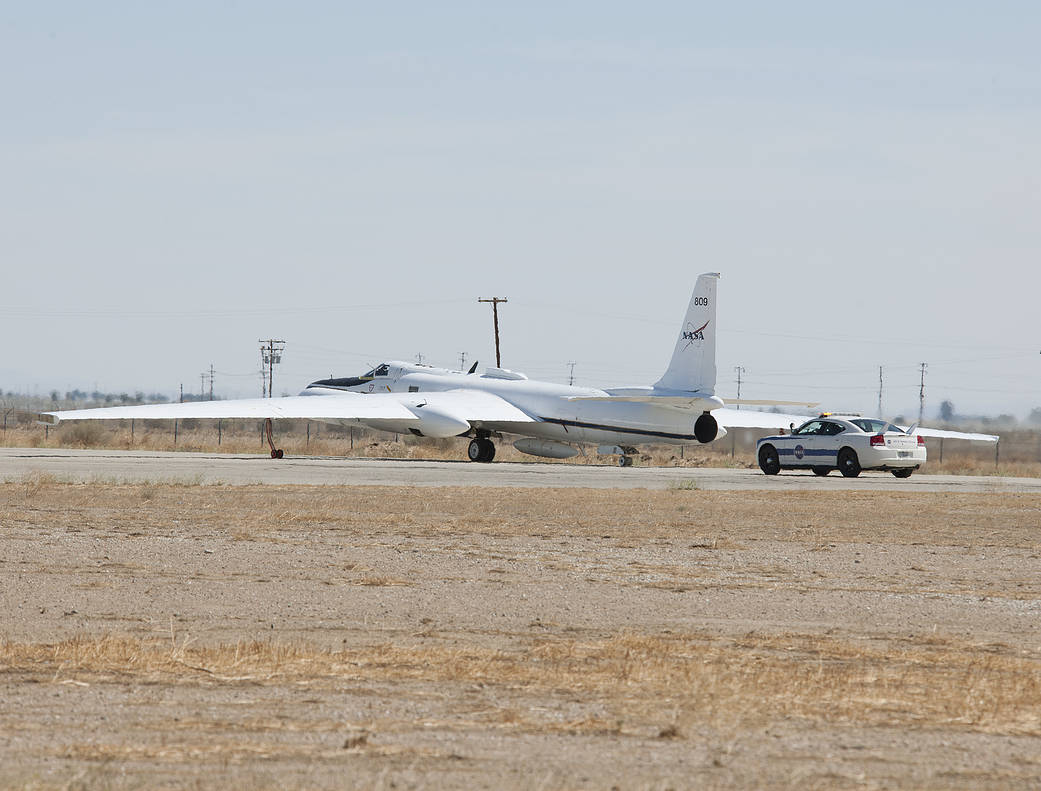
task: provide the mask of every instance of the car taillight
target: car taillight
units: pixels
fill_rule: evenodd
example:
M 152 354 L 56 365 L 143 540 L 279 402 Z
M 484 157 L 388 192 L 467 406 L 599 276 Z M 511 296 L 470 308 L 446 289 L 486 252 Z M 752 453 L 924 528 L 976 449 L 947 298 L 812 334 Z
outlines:
M 870 445 L 873 447 L 881 446 L 885 446 L 885 437 L 881 434 L 870 436 Z
M 923 436 L 919 435 L 917 437 L 917 442 L 918 446 L 925 446 L 925 441 Z

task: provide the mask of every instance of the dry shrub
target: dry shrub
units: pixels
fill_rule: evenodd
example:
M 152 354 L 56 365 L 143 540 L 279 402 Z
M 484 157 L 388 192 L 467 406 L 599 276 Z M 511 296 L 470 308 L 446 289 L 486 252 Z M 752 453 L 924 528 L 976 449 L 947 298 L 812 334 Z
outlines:
M 62 447 L 87 448 L 98 447 L 107 441 L 109 432 L 97 422 L 87 421 L 76 421 L 67 426 L 62 426 L 58 432 L 58 439 Z
M 33 470 L 26 473 L 21 479 L 20 483 L 23 496 L 30 499 L 38 497 L 44 490 L 52 487 L 58 483 L 57 479 L 53 475 L 37 470 Z

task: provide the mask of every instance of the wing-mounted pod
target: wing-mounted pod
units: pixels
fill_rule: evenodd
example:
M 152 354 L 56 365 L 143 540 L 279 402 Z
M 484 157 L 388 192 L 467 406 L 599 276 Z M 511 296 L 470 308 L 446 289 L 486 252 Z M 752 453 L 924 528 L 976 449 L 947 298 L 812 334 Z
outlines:
M 434 405 L 424 401 L 407 407 L 418 420 L 417 425 L 408 427 L 410 431 L 419 436 L 435 438 L 447 438 L 461 435 L 469 432 L 471 427 L 469 421 L 450 409 L 442 405 Z

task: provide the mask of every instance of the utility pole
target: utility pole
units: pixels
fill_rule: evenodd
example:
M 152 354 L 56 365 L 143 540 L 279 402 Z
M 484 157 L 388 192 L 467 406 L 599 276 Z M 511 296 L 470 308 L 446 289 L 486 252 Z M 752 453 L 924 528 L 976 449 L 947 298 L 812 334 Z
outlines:
M 259 341 L 262 361 L 262 365 L 266 370 L 266 376 L 267 388 L 266 397 L 273 397 L 273 366 L 281 362 L 281 357 L 285 344 L 285 340 L 270 339 Z
M 466 369 L 465 363 L 466 361 L 466 351 L 460 353 L 460 371 L 465 371 Z
M 747 371 L 741 366 L 735 366 L 735 370 L 737 374 L 737 400 L 739 403 L 741 396 L 741 392 L 742 374 Z M 735 407 L 740 410 L 741 406 L 738 402 Z
M 213 401 L 214 380 L 215 372 L 212 363 L 208 372 L 203 372 L 200 376 L 203 383 L 200 395 L 201 398 L 205 398 L 205 381 L 209 379 L 209 400 Z
M 205 371 L 200 374 L 200 401 L 205 397 L 205 381 L 207 375 Z
M 499 330 L 497 309 L 498 303 L 507 303 L 509 299 L 505 298 L 494 297 L 492 298 L 479 298 L 478 303 L 491 303 L 493 306 L 493 317 L 496 353 L 496 367 L 501 367 L 500 351 Z
M 927 368 L 927 363 L 923 362 L 920 365 L 921 372 L 920 395 L 920 405 L 918 421 L 919 425 L 921 424 L 923 418 L 924 408 L 924 379 Z
M 883 393 L 883 367 L 879 365 L 879 383 L 878 406 L 878 410 L 877 414 L 879 418 L 883 417 L 882 409 Z
M 574 370 L 576 362 L 572 361 L 568 363 L 570 369 L 569 380 L 569 386 L 573 386 L 574 380 Z
M 416 360 L 417 364 L 422 365 L 423 363 L 423 354 L 421 353 L 417 353 L 416 356 Z

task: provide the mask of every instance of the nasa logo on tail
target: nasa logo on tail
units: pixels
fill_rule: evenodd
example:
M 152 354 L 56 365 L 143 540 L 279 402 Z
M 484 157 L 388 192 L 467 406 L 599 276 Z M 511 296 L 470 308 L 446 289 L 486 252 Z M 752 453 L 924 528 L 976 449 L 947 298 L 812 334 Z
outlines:
M 688 322 L 686 330 L 682 331 L 681 335 L 683 340 L 687 340 L 688 342 L 684 349 L 689 348 L 695 340 L 704 340 L 704 336 L 703 332 L 709 323 L 707 320 L 701 327 L 694 329 L 692 323 Z

